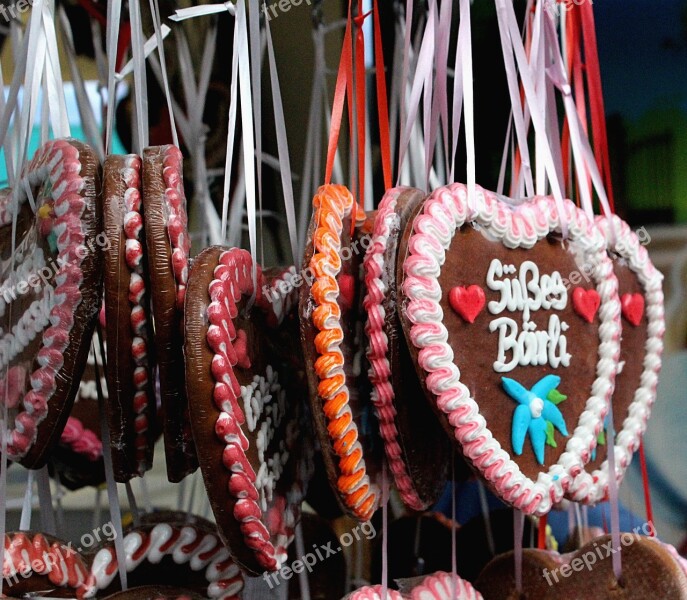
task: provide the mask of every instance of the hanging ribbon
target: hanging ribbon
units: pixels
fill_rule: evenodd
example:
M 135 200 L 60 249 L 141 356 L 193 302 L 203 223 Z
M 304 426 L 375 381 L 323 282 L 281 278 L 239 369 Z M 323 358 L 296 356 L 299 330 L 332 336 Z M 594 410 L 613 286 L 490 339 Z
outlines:
M 522 573 L 523 547 L 524 513 L 519 510 L 514 510 L 513 515 L 514 545 L 514 575 L 516 592 L 520 594 L 523 592 Z
M 129 0 L 129 12 L 132 35 L 132 50 L 134 65 L 134 89 L 135 121 L 134 152 L 142 156 L 144 148 L 148 146 L 149 134 L 147 81 L 145 63 L 143 34 L 139 0 Z
M 105 137 L 105 154 L 111 154 L 114 126 L 114 118 L 116 107 L 116 85 L 115 74 L 116 70 L 119 66 L 117 63 L 120 27 L 122 0 L 108 0 L 107 6 L 106 35 L 106 45 L 108 61 L 107 92 L 107 103 Z
M 377 0 L 373 0 L 374 40 L 376 86 L 381 160 L 385 190 L 391 189 L 392 185 L 391 156 L 391 149 L 386 78 L 380 20 Z M 450 5 L 450 1 L 445 4 Z
M 286 213 L 289 237 L 294 265 L 298 262 L 300 257 L 298 247 L 294 197 L 287 137 L 282 100 L 274 50 L 270 28 L 269 19 L 265 19 L 265 27 L 273 102 L 273 109 L 275 124 L 275 129 L 279 160 L 279 166 Z

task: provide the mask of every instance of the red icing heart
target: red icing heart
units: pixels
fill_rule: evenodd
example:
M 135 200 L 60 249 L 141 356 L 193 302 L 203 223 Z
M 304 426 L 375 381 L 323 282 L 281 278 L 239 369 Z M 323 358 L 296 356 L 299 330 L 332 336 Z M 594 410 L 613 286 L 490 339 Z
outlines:
M 599 294 L 595 289 L 586 289 L 578 287 L 574 289 L 572 297 L 574 310 L 589 323 L 592 323 L 600 305 L 601 301 Z
M 449 302 L 452 308 L 467 322 L 472 323 L 482 310 L 485 304 L 485 294 L 482 288 L 477 285 L 471 285 L 469 286 L 457 286 L 451 289 L 449 293 Z
M 645 302 L 643 295 L 639 293 L 630 294 L 630 292 L 622 295 L 621 300 L 622 314 L 632 325 L 637 326 L 639 325 L 644 314 Z

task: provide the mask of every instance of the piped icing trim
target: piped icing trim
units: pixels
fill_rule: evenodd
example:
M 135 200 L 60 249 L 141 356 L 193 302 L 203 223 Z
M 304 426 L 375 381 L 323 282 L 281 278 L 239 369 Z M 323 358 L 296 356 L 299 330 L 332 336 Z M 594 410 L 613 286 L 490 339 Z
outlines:
M 194 572 L 203 571 L 207 582 L 207 598 L 219 600 L 238 600 L 240 593 L 244 586 L 243 576 L 217 534 L 202 531 L 194 527 L 164 523 L 160 523 L 148 530 L 135 530 L 126 534 L 123 541 L 126 558 L 126 573 L 131 573 L 143 563 L 159 564 L 164 557 L 171 557 L 177 565 L 187 565 Z M 98 551 L 93 559 L 86 583 L 76 592 L 79 599 L 96 597 L 99 591 L 108 588 L 118 574 L 118 563 L 114 548 L 109 546 Z
M 56 377 L 64 363 L 64 354 L 69 344 L 76 310 L 82 299 L 80 288 L 83 281 L 82 263 L 86 255 L 83 251 L 85 239 L 82 217 L 85 207 L 85 201 L 82 195 L 85 183 L 81 175 L 81 164 L 78 149 L 65 140 L 52 140 L 38 149 L 13 192 L 0 198 L 0 226 L 12 223 L 12 202 L 19 206 L 27 200 L 25 189 L 35 188 L 47 180 L 50 184 L 50 195 L 53 205 L 45 204 L 36 207 L 39 215 L 42 219 L 40 235 L 55 235 L 58 268 L 54 280 L 56 287 L 45 285 L 42 300 L 35 300 L 14 328 L 0 342 L 0 370 L 5 370 L 17 354 L 17 342 L 25 348 L 31 339 L 42 333 L 43 344 L 36 357 L 39 366 L 30 376 L 31 388 L 21 401 L 23 409 L 15 416 L 14 427 L 8 429 L 7 452 L 10 459 L 17 460 L 26 455 L 36 442 L 38 427 L 47 415 L 49 403 L 57 388 Z
M 237 305 L 243 296 L 253 294 L 252 261 L 250 254 L 244 250 L 232 249 L 221 254 L 208 290 L 211 301 L 207 309 L 208 322 L 207 341 L 213 352 L 212 371 L 215 382 L 213 399 L 220 412 L 215 427 L 216 436 L 225 444 L 222 461 L 229 475 L 228 490 L 236 500 L 232 515 L 240 522 L 245 544 L 251 549 L 262 568 L 273 571 L 280 568 L 287 557 L 287 548 L 294 536 L 298 508 L 303 495 L 293 490 L 299 497 L 290 497 L 288 504 L 275 511 L 267 511 L 267 501 L 271 501 L 275 486 L 288 460 L 288 448 L 297 443 L 295 439 L 282 440 L 280 451 L 271 457 L 264 456 L 271 441 L 270 436 L 279 426 L 285 414 L 285 392 L 278 381 L 277 373 L 268 364 L 266 377 L 256 375 L 250 385 L 240 386 L 233 370 L 234 365 L 250 368 L 250 359 L 247 352 L 245 332 L 236 329 L 233 321 L 238 313 Z M 256 435 L 256 443 L 260 465 L 259 472 L 255 472 L 246 454 L 249 449 L 249 442 L 242 428 L 246 427 L 250 433 L 255 432 L 262 414 L 268 414 Z M 263 275 L 259 266 L 257 271 L 258 291 L 262 288 Z M 265 521 L 274 524 L 272 535 L 265 525 Z M 260 295 L 256 301 L 262 306 L 265 300 Z
M 410 595 L 410 600 L 483 600 L 483 596 L 468 582 L 459 577 L 446 572 L 437 572 L 424 578 L 420 584 L 413 589 Z
M 402 596 L 398 591 L 388 588 L 385 596 L 382 595 L 383 589 L 381 585 L 377 585 L 375 586 L 368 586 L 360 588 L 347 596 L 346 595 L 346 600 L 402 600 Z
M 426 386 L 436 398 L 437 406 L 446 414 L 464 453 L 504 500 L 528 514 L 546 515 L 553 503 L 560 501 L 572 478 L 580 472 L 590 456 L 608 408 L 608 400 L 613 389 L 619 353 L 620 327 L 620 308 L 617 283 L 603 237 L 581 210 L 568 200 L 563 203 L 565 214 L 560 216 L 555 200 L 547 197 L 537 197 L 516 207 L 509 206 L 495 194 L 477 188 L 473 209 L 468 204 L 466 186 L 452 183 L 433 192 L 415 219 L 404 266 L 403 292 L 407 299 L 404 309 L 411 323 L 410 336 L 412 343 L 419 349 L 418 362 L 427 375 Z M 466 223 L 476 223 L 508 248 L 531 248 L 549 233 L 562 231 L 562 220 L 567 224 L 569 238 L 583 250 L 586 261 L 593 266 L 592 277 L 601 298 L 597 374 L 584 410 L 557 463 L 539 474 L 536 481 L 527 477 L 494 437 L 469 390 L 463 383 L 450 346 L 440 303 L 443 293 L 438 280 L 446 254 L 456 231 Z
M 358 438 L 358 430 L 349 405 L 350 395 L 344 370 L 344 357 L 339 347 L 343 337 L 340 308 L 338 302 L 340 291 L 337 277 L 341 270 L 341 236 L 344 218 L 350 217 L 355 203 L 349 189 L 339 185 L 329 185 L 320 187 L 313 201 L 315 211 L 314 220 L 316 228 L 313 234 L 313 255 L 308 266 L 316 277 L 310 291 L 315 306 L 312 312 L 312 321 L 318 331 L 314 341 L 317 355 L 314 368 L 319 379 L 318 394 L 323 400 L 323 411 L 327 421 L 332 448 L 339 460 L 338 467 L 341 473 L 337 481 L 337 487 L 346 504 L 360 520 L 369 520 L 375 510 L 379 494 L 376 486 L 372 484 L 366 470 L 362 447 Z
M 4 543 L 3 568 L 2 574 L 4 579 L 11 585 L 17 578 L 27 579 L 31 574 L 38 576 L 46 576 L 53 585 L 63 588 L 67 587 L 76 590 L 82 588 L 88 578 L 88 569 L 82 557 L 71 546 L 58 541 L 49 541 L 44 535 L 21 532 L 5 534 Z
M 647 337 L 640 384 L 635 393 L 621 427 L 616 422 L 615 457 L 616 480 L 620 483 L 635 451 L 638 449 L 655 401 L 663 347 L 663 338 L 665 330 L 664 313 L 663 277 L 650 260 L 648 252 L 628 224 L 616 215 L 597 216 L 594 222 L 607 242 L 609 251 L 617 254 L 626 261 L 629 268 L 637 277 L 644 293 L 647 322 Z M 599 468 L 590 473 L 583 469 L 573 480 L 567 495 L 573 501 L 594 504 L 606 498 L 608 493 L 608 463 L 606 459 Z M 632 326 L 624 323 L 623 327 Z
M 389 237 L 399 234 L 399 217 L 396 211 L 397 200 L 403 188 L 388 190 L 380 203 L 374 224 L 372 239 L 364 260 L 365 280 L 367 292 L 363 302 L 367 315 L 365 331 L 369 343 L 367 353 L 370 365 L 369 376 L 373 385 L 372 400 L 378 417 L 380 434 L 384 442 L 384 446 L 389 467 L 402 500 L 409 507 L 415 510 L 423 510 L 427 507 L 418 494 L 405 464 L 395 421 L 397 413 L 394 405 L 395 395 L 391 380 L 391 366 L 388 356 L 388 339 L 385 329 L 386 312 L 383 303 L 389 291 L 382 278 L 384 270 L 384 256 L 387 250 Z
M 177 146 L 167 145 L 164 150 L 162 169 L 162 177 L 165 187 L 163 198 L 164 213 L 166 218 L 166 226 L 172 250 L 171 262 L 177 289 L 176 305 L 178 311 L 183 311 L 185 294 L 188 278 L 188 264 L 190 249 L 190 239 L 188 233 L 188 221 L 186 209 L 186 200 L 183 185 L 182 153 Z
M 148 349 L 150 345 L 146 312 L 147 293 L 143 270 L 143 226 L 141 192 L 141 158 L 135 155 L 129 155 L 126 160 L 126 165 L 120 174 L 126 187 L 123 198 L 126 210 L 122 225 L 125 237 L 125 261 L 129 271 L 128 296 L 131 307 L 129 326 L 133 335 L 131 346 L 131 353 L 135 366 L 132 376 L 135 392 L 132 401 L 134 410 L 135 450 L 138 474 L 142 476 L 148 467 L 148 431 L 152 420 L 149 413 L 150 401 L 148 394 L 148 386 L 151 375 L 148 358 Z
M 96 462 L 102 458 L 102 442 L 92 430 L 86 428 L 81 421 L 77 418 L 70 416 L 60 437 L 60 444 L 68 447 L 77 454 L 84 455 L 90 462 Z

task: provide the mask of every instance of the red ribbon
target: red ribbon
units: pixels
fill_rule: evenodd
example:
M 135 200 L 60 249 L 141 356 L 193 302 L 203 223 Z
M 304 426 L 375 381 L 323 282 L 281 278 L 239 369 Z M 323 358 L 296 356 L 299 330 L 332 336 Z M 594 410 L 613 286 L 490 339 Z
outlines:
M 385 190 L 391 189 L 392 185 L 391 156 L 389 125 L 386 79 L 381 30 L 377 0 L 373 0 L 373 6 L 375 57 L 376 85 L 379 127 L 380 147 L 384 184 Z

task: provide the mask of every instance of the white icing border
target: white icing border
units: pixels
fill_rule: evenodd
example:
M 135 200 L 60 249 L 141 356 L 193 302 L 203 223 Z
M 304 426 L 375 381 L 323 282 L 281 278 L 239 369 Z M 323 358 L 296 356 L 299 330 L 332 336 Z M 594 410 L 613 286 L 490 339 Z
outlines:
M 613 390 L 620 346 L 620 304 L 617 291 L 618 286 L 602 235 L 572 202 L 566 200 L 563 205 L 566 214 L 561 218 L 555 201 L 548 197 L 537 197 L 514 208 L 495 194 L 477 187 L 474 210 L 468 204 L 466 187 L 461 184 L 452 184 L 432 192 L 413 222 L 404 267 L 405 276 L 399 301 L 403 316 L 412 323 L 408 341 L 420 350 L 418 361 L 427 374 L 426 385 L 435 396 L 439 408 L 446 413 L 464 453 L 505 501 L 528 514 L 542 515 L 548 513 L 554 503 L 560 501 L 571 480 L 589 459 L 608 407 L 608 399 Z M 525 475 L 510 455 L 493 436 L 468 389 L 460 380 L 460 370 L 455 363 L 440 305 L 443 292 L 437 280 L 456 229 L 471 221 L 482 227 L 508 248 L 531 248 L 549 233 L 563 231 L 563 222 L 567 224 L 568 237 L 579 245 L 594 267 L 591 275 L 601 299 L 599 334 L 600 338 L 597 377 L 592 385 L 592 392 L 560 459 L 534 481 Z
M 655 401 L 663 347 L 663 336 L 665 331 L 664 312 L 663 277 L 650 260 L 648 253 L 628 224 L 616 215 L 596 217 L 595 224 L 606 240 L 610 251 L 614 252 L 627 261 L 629 269 L 637 276 L 644 293 L 647 322 L 647 336 L 643 366 L 640 382 L 621 427 L 616 423 L 615 456 L 616 481 L 620 484 L 634 452 L 638 449 Z M 588 504 L 594 504 L 605 499 L 608 493 L 608 463 L 605 459 L 599 468 L 590 473 L 584 470 L 574 478 L 565 496 L 571 500 Z

